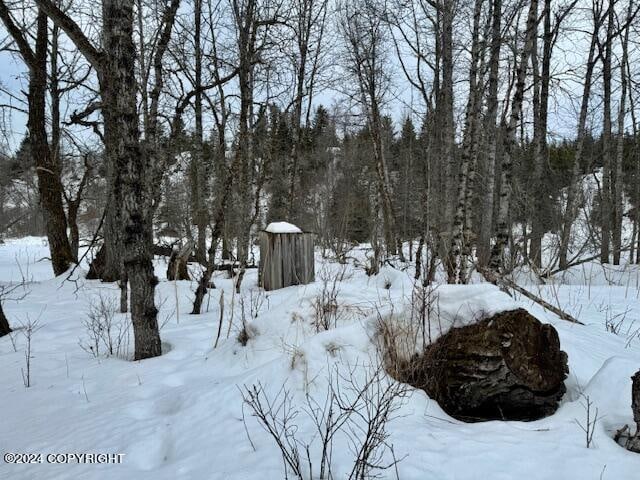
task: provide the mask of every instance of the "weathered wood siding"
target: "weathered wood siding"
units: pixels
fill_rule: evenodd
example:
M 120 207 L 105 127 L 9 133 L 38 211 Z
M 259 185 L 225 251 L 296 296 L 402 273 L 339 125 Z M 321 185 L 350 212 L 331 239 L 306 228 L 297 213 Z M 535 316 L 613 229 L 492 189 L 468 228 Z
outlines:
M 259 273 L 260 285 L 266 290 L 273 290 L 293 285 L 310 283 L 315 280 L 314 246 L 315 235 L 311 233 L 292 233 L 276 234 L 262 231 L 260 235 L 260 269 Z

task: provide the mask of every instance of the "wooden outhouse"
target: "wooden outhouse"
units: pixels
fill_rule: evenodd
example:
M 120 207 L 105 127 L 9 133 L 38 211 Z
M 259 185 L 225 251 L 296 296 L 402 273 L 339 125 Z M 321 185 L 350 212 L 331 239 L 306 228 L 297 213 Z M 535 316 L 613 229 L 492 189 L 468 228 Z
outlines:
M 260 232 L 260 247 L 259 284 L 266 290 L 273 290 L 293 285 L 306 284 L 314 281 L 315 277 L 314 252 L 314 246 L 315 234 L 303 231 L 294 225 L 286 222 L 275 222 L 269 224 L 266 229 Z

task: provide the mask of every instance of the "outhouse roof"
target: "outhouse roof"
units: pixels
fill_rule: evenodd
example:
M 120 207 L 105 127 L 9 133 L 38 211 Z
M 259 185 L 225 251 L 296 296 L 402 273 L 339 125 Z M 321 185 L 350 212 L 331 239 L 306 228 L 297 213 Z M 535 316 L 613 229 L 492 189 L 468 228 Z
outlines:
M 298 227 L 290 223 L 286 222 L 272 222 L 266 227 L 265 231 L 271 233 L 280 234 L 303 233 L 303 231 Z

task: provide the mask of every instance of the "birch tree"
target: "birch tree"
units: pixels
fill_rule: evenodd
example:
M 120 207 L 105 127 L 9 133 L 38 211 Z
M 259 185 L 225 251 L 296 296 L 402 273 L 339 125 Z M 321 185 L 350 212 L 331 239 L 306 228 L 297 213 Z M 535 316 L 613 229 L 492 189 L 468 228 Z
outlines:
M 509 119 L 503 135 L 503 154 L 501 166 L 501 180 L 499 196 L 498 213 L 496 225 L 496 240 L 491 252 L 489 268 L 495 272 L 499 272 L 503 266 L 503 255 L 510 236 L 510 229 L 509 216 L 511 197 L 511 187 L 513 165 L 512 152 L 515 145 L 515 132 L 521 115 L 528 63 L 533 53 L 535 43 L 534 41 L 537 30 L 538 12 L 538 0 L 531 0 L 527 17 L 524 43 L 520 52 L 520 57 L 517 62 L 515 84 Z
M 491 238 L 493 231 L 493 220 L 495 185 L 496 155 L 499 130 L 496 125 L 498 113 L 498 95 L 500 55 L 502 40 L 501 22 L 502 16 L 502 0 L 492 0 L 492 21 L 488 87 L 487 94 L 487 109 L 484 121 L 485 136 L 486 140 L 483 145 L 483 153 L 485 158 L 484 169 L 484 189 L 482 197 L 482 219 L 479 229 L 477 247 L 478 264 L 482 267 L 486 267 L 490 257 Z
M 618 108 L 615 165 L 613 186 L 613 211 L 612 246 L 613 262 L 616 266 L 620 264 L 622 245 L 622 228 L 624 212 L 623 191 L 624 187 L 623 178 L 624 145 L 625 135 L 625 118 L 627 115 L 626 105 L 628 84 L 627 71 L 627 64 L 629 60 L 628 48 L 629 44 L 630 24 L 637 12 L 636 8 L 634 12 L 634 0 L 629 0 L 625 22 L 617 27 L 623 32 L 621 50 L 622 48 L 622 55 L 619 68 L 620 74 L 620 96 Z
M 469 75 L 469 92 L 466 109 L 461 164 L 458 185 L 457 201 L 452 229 L 451 242 L 448 262 L 450 263 L 448 283 L 467 283 L 467 268 L 468 258 L 470 251 L 470 241 L 471 195 L 477 160 L 480 122 L 482 81 L 481 74 L 480 58 L 483 54 L 480 35 L 480 25 L 484 0 L 476 0 L 474 5 L 473 14 L 472 41 Z
M 602 263 L 609 263 L 610 259 L 611 229 L 612 224 L 610 215 L 612 214 L 612 156 L 613 152 L 611 112 L 611 90 L 613 43 L 615 32 L 615 0 L 611 0 L 608 8 L 606 34 L 604 46 L 599 42 L 598 44 L 602 58 L 603 68 L 603 113 L 602 142 L 603 146 L 602 155 L 603 170 L 602 175 L 602 184 L 600 190 L 600 212 L 601 238 L 600 259 Z

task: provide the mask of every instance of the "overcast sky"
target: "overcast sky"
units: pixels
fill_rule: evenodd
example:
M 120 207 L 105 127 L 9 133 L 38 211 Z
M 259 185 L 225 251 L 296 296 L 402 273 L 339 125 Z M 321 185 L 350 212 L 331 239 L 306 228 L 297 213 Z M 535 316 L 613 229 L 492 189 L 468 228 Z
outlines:
M 582 88 L 580 75 L 586 55 L 588 46 L 584 40 L 584 34 L 570 31 L 561 37 L 555 50 L 552 67 L 554 78 L 552 89 L 553 96 L 549 106 L 549 122 L 550 138 L 556 140 L 574 137 L 577 117 L 577 106 Z M 392 85 L 388 96 L 387 112 L 399 123 L 402 118 L 413 111 L 420 112 L 423 108 L 419 101 L 420 96 L 413 92 L 404 78 L 392 48 L 389 48 L 389 69 L 392 79 Z M 15 99 L 12 95 L 23 101 L 27 85 L 25 67 L 16 55 L 3 50 L 0 54 L 0 84 L 3 90 L 0 94 L 0 104 L 9 105 L 25 108 L 26 104 Z M 2 118 L 4 125 L 2 142 L 9 145 L 11 150 L 15 149 L 25 134 L 26 116 L 18 111 L 2 108 Z M 341 81 L 339 68 L 334 71 L 338 81 L 337 86 L 317 93 L 314 104 L 322 103 L 328 107 L 336 104 L 345 109 L 349 103 L 341 90 L 346 87 Z M 456 73 L 456 108 L 458 116 L 458 126 L 462 125 L 462 115 L 466 99 L 466 68 L 464 68 L 464 53 L 459 53 L 457 60 L 458 69 Z M 63 116 L 80 107 L 84 99 L 75 98 L 70 105 L 63 105 Z M 457 35 L 464 35 L 471 18 L 460 18 Z M 582 13 L 577 11 L 566 25 L 573 28 L 580 25 Z M 86 135 L 88 141 L 95 142 L 95 138 L 89 139 L 92 135 L 88 129 L 79 129 L 73 134 L 82 136 Z M 594 89 L 593 105 L 597 107 L 599 100 L 597 82 Z M 592 115 L 590 119 L 596 128 L 600 120 Z M 416 114 L 415 119 L 418 124 L 420 119 Z M 614 70 L 614 82 L 618 74 Z M 635 49 L 631 56 L 638 55 Z M 7 35 L 2 30 L 2 38 Z M 529 112 L 525 109 L 525 119 Z M 457 36 L 459 45 L 462 40 Z M 613 100 L 617 100 L 615 91 Z

